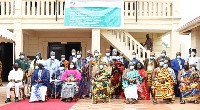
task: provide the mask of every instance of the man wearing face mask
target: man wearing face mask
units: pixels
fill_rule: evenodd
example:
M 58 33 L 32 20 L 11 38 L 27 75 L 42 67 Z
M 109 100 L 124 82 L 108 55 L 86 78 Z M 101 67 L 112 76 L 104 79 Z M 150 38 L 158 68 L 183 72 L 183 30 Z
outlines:
M 72 54 L 69 58 L 69 62 L 71 63 L 72 62 L 76 62 L 77 58 L 76 54 L 76 50 L 74 49 L 72 49 L 71 54 Z
M 46 61 L 41 60 L 39 62 L 38 60 L 38 65 L 39 69 L 36 69 L 33 73 L 31 80 L 31 96 L 29 102 L 33 102 L 38 101 L 43 102 L 45 101 L 45 97 L 48 86 L 49 88 L 50 86 L 49 82 L 50 78 L 49 72 L 48 70 L 44 68 L 45 62 Z
M 153 52 L 150 53 L 150 58 L 146 59 L 144 62 L 144 66 L 147 73 L 147 83 L 149 94 L 150 96 L 150 92 L 153 97 L 152 89 L 151 91 L 152 81 L 152 74 L 153 70 L 159 66 L 158 62 L 155 58 L 155 53 Z
M 64 69 L 67 69 L 69 64 L 70 63 L 66 60 L 65 59 L 65 55 L 61 55 L 61 58 L 60 65 L 64 65 Z
M 106 56 L 101 59 L 107 63 L 109 63 L 112 59 L 110 55 L 110 51 L 111 53 L 110 49 L 106 49 Z
M 172 68 L 174 71 L 176 76 L 176 80 L 179 80 L 177 79 L 178 77 L 178 71 L 182 69 L 183 69 L 185 61 L 184 59 L 181 59 L 181 53 L 179 52 L 176 53 L 176 58 L 172 60 L 171 64 Z M 180 97 L 180 92 L 178 88 L 179 86 L 179 82 L 175 85 L 174 89 L 175 95 L 176 97 Z
M 140 61 L 136 59 L 136 53 L 134 52 L 132 53 L 133 57 L 133 59 L 129 62 L 133 62 L 135 65 L 137 62 L 141 62 Z
M 166 56 L 166 52 L 167 51 L 163 50 L 160 57 L 157 58 L 158 62 L 161 58 L 163 61 L 168 60 L 168 66 L 171 67 L 171 59 L 170 58 Z
M 159 61 L 159 67 L 155 69 L 154 70 L 152 74 L 152 78 L 153 84 L 152 82 L 153 88 L 152 86 L 154 93 L 153 91 L 154 95 L 154 99 L 153 103 L 156 104 L 157 104 L 157 99 L 167 99 L 166 104 L 170 104 L 175 101 L 174 96 L 173 87 L 175 83 L 173 79 L 169 70 L 166 65 L 164 67 L 164 64 L 168 64 L 169 63 L 164 63 L 164 61 L 165 60 L 161 59 Z
M 195 64 L 196 69 L 199 70 L 200 70 L 200 58 L 196 56 L 196 52 L 197 54 L 196 49 L 192 49 L 191 56 L 189 59 L 189 65 L 194 64 Z
M 119 59 L 124 65 L 126 69 L 127 67 L 128 69 L 128 64 L 129 64 L 128 60 L 124 57 L 124 53 L 122 52 L 120 52 Z
M 50 73 L 50 80 L 52 80 L 53 74 L 54 76 L 59 69 L 60 65 L 60 64 L 59 60 L 55 59 L 55 52 L 51 51 L 50 54 L 50 58 L 46 60 L 45 69 L 47 69 Z M 53 85 L 50 86 L 50 91 L 53 91 L 51 89 Z M 50 92 L 49 96 L 51 94 Z M 54 97 L 53 95 L 52 98 Z
M 15 63 L 13 66 L 13 70 L 11 70 L 8 76 L 8 80 L 9 82 L 6 87 L 7 93 L 7 101 L 6 99 L 5 103 L 10 102 L 11 102 L 10 97 L 10 89 L 11 87 L 15 87 L 15 93 L 16 97 L 15 95 L 16 99 L 15 97 L 15 102 L 19 102 L 18 98 L 19 94 L 19 89 L 22 84 L 23 76 L 23 71 L 19 69 L 17 68 L 19 68 L 18 63 Z
M 31 63 L 30 68 L 34 69 L 34 65 L 37 61 L 42 60 L 43 60 L 41 56 L 41 53 L 39 51 L 36 55 L 36 57 Z
M 59 69 L 56 73 L 56 74 L 52 76 L 52 79 L 56 81 L 51 82 L 51 86 L 52 88 L 51 87 L 52 98 L 54 98 L 54 95 L 56 99 L 56 95 L 61 96 L 61 91 L 63 82 L 61 80 L 62 74 L 65 72 L 66 68 L 65 70 L 65 65 L 63 64 L 61 64 Z M 56 91 L 55 89 L 56 87 Z

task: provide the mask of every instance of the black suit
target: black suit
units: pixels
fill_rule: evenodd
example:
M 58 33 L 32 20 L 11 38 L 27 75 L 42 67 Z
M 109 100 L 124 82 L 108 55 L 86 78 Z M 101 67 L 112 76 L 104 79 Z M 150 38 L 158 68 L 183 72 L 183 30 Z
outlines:
M 127 59 L 123 57 L 123 62 L 121 63 L 123 63 L 125 68 L 126 68 L 127 70 L 128 66 L 129 63 Z M 122 60 L 120 59 L 119 59 L 120 61 Z

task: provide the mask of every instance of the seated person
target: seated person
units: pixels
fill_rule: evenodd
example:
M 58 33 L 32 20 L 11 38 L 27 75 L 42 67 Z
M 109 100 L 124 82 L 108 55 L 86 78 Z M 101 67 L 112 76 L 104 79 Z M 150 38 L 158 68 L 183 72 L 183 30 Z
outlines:
M 33 73 L 31 80 L 31 94 L 29 102 L 39 101 L 41 102 L 45 101 L 45 97 L 47 90 L 47 89 L 50 85 L 49 81 L 50 79 L 50 75 L 47 69 L 44 69 L 44 64 L 46 63 L 42 60 L 40 60 L 39 62 L 38 60 L 38 65 L 39 69 L 36 69 Z
M 61 96 L 59 95 L 61 95 L 61 91 L 63 82 L 61 80 L 62 75 L 65 71 L 65 65 L 63 64 L 62 63 L 59 69 L 56 73 L 56 74 L 53 73 L 52 79 L 55 80 L 57 80 L 55 84 L 55 81 L 51 82 L 52 87 L 51 85 L 52 89 L 51 87 L 51 92 L 54 99 L 55 95 Z M 56 91 L 55 89 L 56 87 Z
M 197 102 L 198 94 L 197 95 L 198 91 L 198 86 L 197 79 L 198 75 L 196 71 L 189 68 L 189 67 L 188 63 L 184 63 L 184 70 L 183 68 L 180 72 L 179 70 L 178 76 L 178 80 L 180 83 L 180 90 L 182 97 L 181 104 L 185 104 L 185 101 L 189 100 L 192 101 L 190 100 L 194 101 L 194 104 L 199 104 L 198 100 Z
M 13 70 L 11 70 L 8 76 L 8 81 L 11 81 L 7 84 L 6 88 L 7 92 L 7 101 L 6 99 L 5 103 L 10 102 L 11 102 L 10 97 L 10 89 L 11 87 L 15 87 L 15 93 L 16 94 L 15 98 L 16 96 L 15 101 L 16 102 L 20 101 L 18 99 L 19 93 L 19 89 L 22 84 L 22 81 L 24 73 L 22 70 L 18 69 L 19 65 L 18 67 L 18 63 L 15 63 L 13 66 Z
M 77 98 L 78 92 L 78 81 L 82 80 L 81 79 L 81 73 L 77 70 L 74 62 L 71 62 L 69 68 L 69 70 L 66 70 L 65 73 L 62 74 L 62 76 L 61 80 L 64 81 L 65 81 L 65 82 L 62 87 L 61 96 L 62 101 L 67 102 L 71 102 L 75 95 L 75 98 Z
M 102 61 L 101 63 L 100 61 L 99 68 L 100 69 L 95 70 L 93 74 L 92 79 L 94 80 L 93 89 L 95 102 L 94 100 L 93 104 L 97 104 L 97 100 L 99 99 L 103 99 L 103 103 L 106 103 L 106 97 L 108 97 L 111 93 L 112 95 L 113 89 L 112 91 L 108 89 L 109 81 L 109 80 L 111 77 L 111 71 L 109 72 L 107 68 L 107 67 L 104 66 Z
M 167 99 L 167 104 L 171 104 L 170 103 L 175 101 L 174 96 L 174 89 L 173 87 L 175 83 L 169 69 L 167 68 L 169 67 L 164 66 L 164 61 L 165 60 L 161 59 L 159 61 L 159 67 L 155 69 L 154 70 L 152 74 L 152 80 L 153 80 L 152 84 L 154 89 L 153 88 L 154 94 L 154 104 L 157 104 L 157 99 Z
M 130 104 L 130 98 L 132 101 L 131 103 L 134 104 L 135 104 L 135 100 L 139 99 L 138 98 L 138 95 L 137 90 L 138 92 L 138 88 L 137 86 L 139 82 L 141 84 L 142 83 L 142 79 L 140 75 L 137 70 L 134 69 L 134 63 L 132 62 L 129 63 L 129 68 L 125 70 L 124 70 L 122 78 L 123 78 L 123 83 L 122 83 L 124 90 L 125 96 L 127 101 L 126 104 Z

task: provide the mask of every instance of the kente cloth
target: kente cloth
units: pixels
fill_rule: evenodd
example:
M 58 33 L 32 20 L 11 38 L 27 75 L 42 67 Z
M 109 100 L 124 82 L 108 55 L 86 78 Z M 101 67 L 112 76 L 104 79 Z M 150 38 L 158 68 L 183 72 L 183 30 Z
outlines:
M 138 84 L 142 86 L 138 86 L 138 89 L 141 89 L 141 91 L 138 91 L 138 98 L 144 100 L 150 100 L 150 98 L 147 85 L 147 79 L 146 81 L 147 74 L 144 69 L 141 69 L 139 72 L 139 73 L 141 77 L 145 77 L 142 82 L 142 84 L 139 84 L 141 83 Z
M 61 62 L 61 64 L 64 64 L 64 69 L 68 69 L 69 62 L 67 60 L 63 60 L 65 61 Z
M 175 101 L 174 96 L 174 91 L 173 87 L 175 83 L 174 82 L 172 76 L 171 78 L 171 74 L 168 68 L 163 68 L 159 69 L 155 75 L 155 79 L 159 80 L 163 80 L 165 81 L 164 84 L 159 83 L 161 82 L 155 81 L 154 81 L 152 85 L 155 87 L 155 99 L 173 99 L 170 101 L 174 102 Z
M 119 68 L 113 68 L 112 73 L 111 83 L 115 91 L 114 90 L 115 95 L 120 95 L 122 90 L 121 91 L 122 88 L 121 87 L 122 83 L 120 79 L 121 79 L 120 70 Z
M 32 83 L 28 84 L 27 89 L 27 95 L 30 96 L 31 96 L 31 84 Z
M 100 72 L 96 73 L 95 77 L 97 80 L 101 80 L 105 79 L 107 80 L 102 82 L 98 81 L 94 82 L 93 85 L 93 91 L 95 100 L 99 99 L 103 99 L 109 97 L 110 97 L 111 93 L 112 95 L 113 90 L 114 89 L 110 87 L 110 82 L 109 80 L 111 76 L 109 72 L 110 71 L 108 71 L 104 69 L 105 70 L 100 70 Z
M 198 92 L 199 86 L 198 88 L 198 83 L 194 82 L 190 84 L 189 85 L 185 83 L 180 83 L 180 90 L 182 97 L 183 100 L 194 100 L 198 98 L 198 94 L 199 90 Z M 183 72 L 181 78 L 183 81 L 188 82 L 193 81 L 195 78 L 196 77 L 198 76 L 197 72 L 193 70 L 189 70 L 187 71 L 183 70 Z
M 156 61 L 152 60 L 149 60 L 147 67 L 147 86 L 152 86 L 152 72 L 155 68 L 155 64 L 153 63 Z

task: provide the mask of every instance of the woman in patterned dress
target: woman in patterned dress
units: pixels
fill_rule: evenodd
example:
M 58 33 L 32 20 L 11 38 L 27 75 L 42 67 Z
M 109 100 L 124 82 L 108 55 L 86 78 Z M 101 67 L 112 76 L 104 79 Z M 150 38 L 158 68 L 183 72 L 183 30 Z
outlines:
M 75 95 L 75 99 L 77 99 L 78 89 L 78 81 L 82 80 L 81 79 L 81 73 L 77 70 L 76 69 L 75 64 L 72 62 L 71 61 L 69 68 L 69 70 L 66 70 L 65 73 L 62 74 L 62 78 L 61 79 L 62 81 L 66 81 L 65 82 L 62 87 L 61 97 L 62 101 L 69 102 L 71 102 Z
M 138 99 L 141 100 L 150 100 L 149 91 L 148 93 L 147 79 L 147 73 L 145 71 L 143 64 L 139 62 L 137 62 L 135 66 L 135 71 L 136 69 L 142 78 L 142 84 L 139 84 L 138 86 L 139 90 L 138 88 L 139 91 L 138 92 Z

